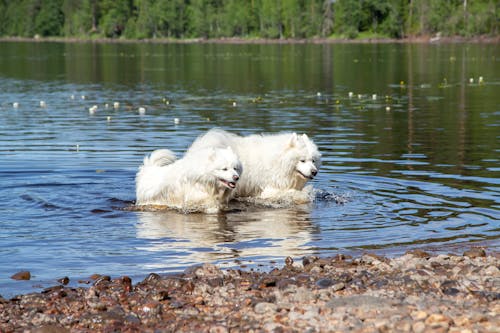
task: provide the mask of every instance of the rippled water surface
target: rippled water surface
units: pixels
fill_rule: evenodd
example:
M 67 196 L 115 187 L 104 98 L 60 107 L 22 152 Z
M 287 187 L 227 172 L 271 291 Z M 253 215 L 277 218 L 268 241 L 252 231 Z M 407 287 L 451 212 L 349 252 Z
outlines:
M 263 270 L 282 263 L 286 255 L 298 259 L 307 254 L 327 255 L 372 250 L 398 253 L 410 248 L 429 246 L 439 250 L 485 243 L 493 248 L 500 249 L 500 81 L 500 46 L 479 44 L 417 45 L 214 45 L 34 43 L 0 42 L 0 295 L 10 295 L 55 283 L 56 279 L 67 276 L 75 283 L 95 273 L 132 276 L 136 282 L 150 272 L 164 273 L 183 270 L 187 266 L 202 262 L 216 262 L 223 266 L 246 265 Z M 181 155 L 195 137 L 215 126 L 241 134 L 288 131 L 305 132 L 317 143 L 323 155 L 323 168 L 312 183 L 320 195 L 311 205 L 289 208 L 239 206 L 220 215 L 188 214 L 130 210 L 134 200 L 134 175 L 145 154 L 157 148 L 169 148 Z M 27 282 L 12 281 L 9 276 L 21 270 L 29 270 L 34 278 Z M 93 104 L 97 106 L 95 114 L 88 113 Z

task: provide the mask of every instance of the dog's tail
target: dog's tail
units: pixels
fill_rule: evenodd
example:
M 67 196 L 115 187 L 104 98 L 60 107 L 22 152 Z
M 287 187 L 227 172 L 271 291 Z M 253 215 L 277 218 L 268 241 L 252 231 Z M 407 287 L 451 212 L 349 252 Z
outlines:
M 144 160 L 143 166 L 146 167 L 155 166 L 159 166 L 159 167 L 168 165 L 176 161 L 177 158 L 173 152 L 167 149 L 159 149 L 154 151 L 150 154 L 151 155 L 145 157 Z

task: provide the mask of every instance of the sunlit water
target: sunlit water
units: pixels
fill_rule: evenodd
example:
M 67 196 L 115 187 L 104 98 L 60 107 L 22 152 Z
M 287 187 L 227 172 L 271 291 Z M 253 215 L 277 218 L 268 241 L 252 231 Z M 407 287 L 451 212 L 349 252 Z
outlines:
M 411 248 L 428 247 L 445 252 L 451 247 L 462 248 L 484 243 L 497 250 L 500 246 L 500 94 L 499 46 L 493 45 L 195 45 L 0 43 L 0 295 L 8 296 L 53 284 L 59 278 L 69 276 L 73 285 L 95 273 L 132 276 L 135 282 L 151 272 L 176 272 L 196 263 L 213 262 L 225 267 L 242 265 L 265 270 L 282 263 L 287 255 L 299 260 L 302 256 L 375 251 L 396 254 Z M 298 207 L 269 208 L 238 204 L 220 215 L 184 214 L 168 211 L 133 211 L 135 173 L 145 154 L 157 148 L 170 148 L 180 155 L 196 137 L 214 126 L 241 134 L 288 131 L 306 132 L 317 144 L 323 155 L 323 167 L 312 184 L 319 193 L 313 204 Z M 34 278 L 27 282 L 12 281 L 9 276 L 21 270 L 29 270 Z M 97 105 L 96 113 L 88 113 L 91 106 Z

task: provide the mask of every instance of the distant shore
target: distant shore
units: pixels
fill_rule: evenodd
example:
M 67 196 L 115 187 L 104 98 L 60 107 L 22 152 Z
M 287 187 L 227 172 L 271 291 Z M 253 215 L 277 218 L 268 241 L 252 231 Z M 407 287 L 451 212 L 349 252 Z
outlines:
M 470 37 L 454 36 L 450 37 L 446 36 L 416 36 L 401 39 L 383 38 L 366 38 L 354 39 L 332 38 L 291 39 L 244 38 L 238 37 L 208 39 L 202 38 L 180 39 L 159 38 L 149 39 L 102 38 L 53 37 L 35 37 L 31 38 L 25 37 L 0 37 L 0 42 L 49 42 L 72 43 L 141 43 L 164 44 L 344 44 L 348 43 L 352 44 L 401 43 L 486 43 L 496 43 L 500 44 L 500 36 L 480 36 Z

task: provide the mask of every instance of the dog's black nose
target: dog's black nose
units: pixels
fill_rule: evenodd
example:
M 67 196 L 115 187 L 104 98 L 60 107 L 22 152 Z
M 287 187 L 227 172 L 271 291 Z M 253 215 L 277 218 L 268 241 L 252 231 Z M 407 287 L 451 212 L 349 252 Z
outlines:
M 233 175 L 233 180 L 237 181 L 239 178 L 239 176 L 237 175 Z
M 316 176 L 318 172 L 319 171 L 313 170 L 312 173 L 313 176 Z

